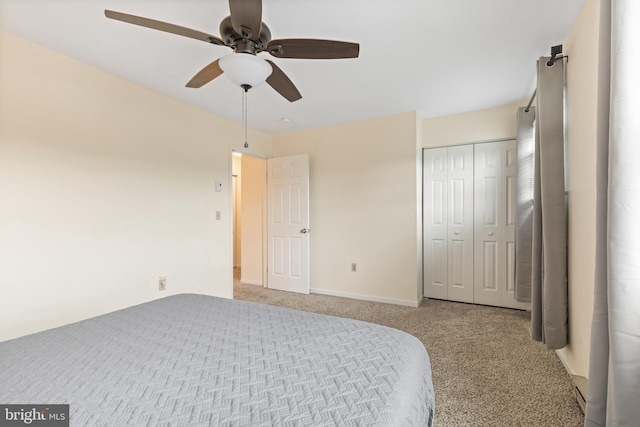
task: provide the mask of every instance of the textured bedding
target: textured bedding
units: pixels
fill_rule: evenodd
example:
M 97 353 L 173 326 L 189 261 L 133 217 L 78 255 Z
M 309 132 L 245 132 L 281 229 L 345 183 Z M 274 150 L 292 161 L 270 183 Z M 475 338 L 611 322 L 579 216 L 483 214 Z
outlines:
M 240 301 L 182 293 L 58 328 L 0 343 L 0 404 L 69 404 L 71 425 L 143 426 L 147 425 L 196 426 L 364 426 L 431 426 L 434 412 L 434 399 L 429 358 L 421 342 L 409 334 L 375 324 Z

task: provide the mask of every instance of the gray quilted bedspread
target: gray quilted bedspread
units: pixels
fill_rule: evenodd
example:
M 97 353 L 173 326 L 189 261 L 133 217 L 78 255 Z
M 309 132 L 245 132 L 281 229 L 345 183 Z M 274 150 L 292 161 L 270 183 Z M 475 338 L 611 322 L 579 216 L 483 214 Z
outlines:
M 335 426 L 426 426 L 432 423 L 434 407 L 430 362 L 425 348 L 418 339 L 401 331 L 369 323 L 252 303 L 191 294 L 182 294 L 157 300 L 62 327 L 0 343 L 0 404 L 70 404 L 71 426 L 103 425 L 108 426 Z

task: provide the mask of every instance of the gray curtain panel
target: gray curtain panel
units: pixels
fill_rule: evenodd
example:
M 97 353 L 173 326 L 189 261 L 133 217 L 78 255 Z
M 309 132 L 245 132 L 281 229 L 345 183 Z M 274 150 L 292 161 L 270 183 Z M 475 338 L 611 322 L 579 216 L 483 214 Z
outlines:
M 522 302 L 531 302 L 532 247 L 533 201 L 534 169 L 534 129 L 535 107 L 531 106 L 527 112 L 525 107 L 519 108 L 517 112 L 517 161 L 516 192 L 516 234 L 515 243 L 516 247 L 515 284 L 515 300 Z
M 534 172 L 534 195 L 532 229 L 532 277 L 531 281 L 532 339 L 544 342 L 550 350 L 563 348 L 567 343 L 568 300 L 567 259 L 567 212 L 565 186 L 564 155 L 564 60 L 557 59 L 552 66 L 547 65 L 549 58 L 543 56 L 538 62 L 538 76 Z
M 640 52 L 637 45 L 640 32 L 634 23 L 640 21 L 640 10 L 637 0 L 601 0 L 600 53 L 599 73 L 610 74 L 609 122 L 605 112 L 599 111 L 598 131 L 597 184 L 596 259 L 593 319 L 592 323 L 587 406 L 585 427 L 606 426 L 611 427 L 640 425 L 640 145 L 640 108 L 638 104 L 640 85 L 637 77 L 640 73 Z M 601 81 L 598 89 L 599 99 L 605 99 L 609 86 Z M 610 64 L 606 60 L 610 49 Z

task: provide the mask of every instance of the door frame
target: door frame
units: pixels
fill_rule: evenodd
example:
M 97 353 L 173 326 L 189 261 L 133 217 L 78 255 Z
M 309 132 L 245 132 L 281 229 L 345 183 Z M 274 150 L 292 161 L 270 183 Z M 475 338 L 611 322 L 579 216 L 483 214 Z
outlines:
M 262 159 L 265 161 L 270 157 L 265 154 L 248 149 L 241 146 L 228 145 L 228 181 L 231 185 L 233 173 L 233 157 L 235 152 Z M 267 218 L 266 214 L 267 204 L 266 196 L 263 200 L 262 236 L 263 246 L 262 250 L 263 268 L 262 277 L 263 275 L 263 287 L 268 289 L 268 283 L 267 266 L 268 268 L 267 251 Z M 231 285 L 230 294 L 233 299 L 233 253 L 234 249 L 233 228 L 233 222 L 230 217 L 229 224 L 229 234 L 231 237 L 229 240 L 229 253 L 231 257 L 229 264 L 228 274 L 230 275 L 230 283 Z M 234 211 L 233 200 L 233 194 L 231 186 L 229 189 L 228 201 L 229 211 L 232 215 Z M 267 187 L 267 182 L 265 178 L 264 194 L 266 195 Z

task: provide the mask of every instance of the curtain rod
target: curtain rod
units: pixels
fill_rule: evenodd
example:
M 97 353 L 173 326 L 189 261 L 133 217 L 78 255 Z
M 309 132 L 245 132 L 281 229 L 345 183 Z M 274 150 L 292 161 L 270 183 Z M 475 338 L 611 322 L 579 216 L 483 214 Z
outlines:
M 554 64 L 557 59 L 568 58 L 568 56 L 562 55 L 562 45 L 551 46 L 551 58 L 547 61 L 546 65 L 550 67 L 554 65 Z M 537 91 L 537 87 L 533 93 L 524 111 L 528 113 L 533 102 L 536 96 Z
M 528 113 L 535 97 L 537 92 L 537 89 L 535 89 L 524 111 Z

